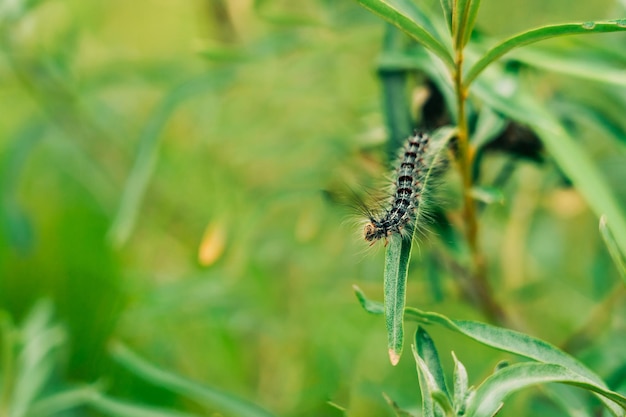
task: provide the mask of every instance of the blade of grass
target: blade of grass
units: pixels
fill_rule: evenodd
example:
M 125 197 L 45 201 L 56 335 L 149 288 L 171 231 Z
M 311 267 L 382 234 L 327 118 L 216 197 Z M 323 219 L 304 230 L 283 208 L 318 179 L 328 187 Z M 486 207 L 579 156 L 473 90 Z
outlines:
M 118 210 L 108 232 L 108 237 L 114 246 L 118 247 L 123 245 L 129 237 L 139 214 L 142 200 L 145 194 L 151 177 L 157 162 L 161 133 L 172 115 L 177 110 L 181 104 L 190 99 L 204 93 L 209 89 L 223 85 L 233 75 L 219 72 L 201 76 L 185 82 L 172 90 L 153 111 L 142 132 L 139 141 L 139 147 L 136 158 L 123 190 Z
M 515 35 L 494 46 L 483 55 L 469 70 L 464 78 L 465 86 L 469 86 L 473 81 L 487 66 L 501 57 L 505 54 L 514 49 L 543 40 L 561 36 L 584 34 L 592 34 L 621 31 L 626 31 L 626 19 L 619 20 L 576 23 L 570 23 L 545 26 L 529 30 Z
M 606 216 L 602 215 L 600 219 L 599 226 L 599 230 L 611 257 L 615 264 L 621 277 L 626 285 L 626 263 L 624 260 L 624 256 L 620 251 L 607 225 Z
M 89 404 L 103 414 L 115 417 L 199 417 L 199 415 L 164 409 L 131 403 L 114 399 L 95 393 L 89 398 Z
M 445 21 L 450 32 L 452 35 L 452 13 L 453 1 L 451 0 L 440 0 L 441 5 Z
M 32 405 L 25 416 L 30 417 L 44 417 L 57 414 L 65 411 L 66 412 L 72 409 L 86 405 L 93 397 L 99 393 L 100 389 L 96 384 L 92 386 L 87 386 L 71 389 L 50 395 L 39 400 Z
M 241 417 L 270 417 L 274 415 L 259 406 L 243 399 L 209 386 L 199 384 L 172 373 L 163 370 L 141 358 L 119 342 L 112 346 L 112 354 L 115 360 L 140 377 L 156 385 L 190 398 L 211 409 L 215 408 L 226 414 Z
M 441 59 L 445 63 L 449 70 L 452 70 L 454 66 L 454 61 L 450 52 L 447 48 L 420 25 L 412 19 L 406 14 L 394 7 L 390 1 L 378 0 L 357 0 L 362 6 L 381 17 L 390 23 L 404 31 Z

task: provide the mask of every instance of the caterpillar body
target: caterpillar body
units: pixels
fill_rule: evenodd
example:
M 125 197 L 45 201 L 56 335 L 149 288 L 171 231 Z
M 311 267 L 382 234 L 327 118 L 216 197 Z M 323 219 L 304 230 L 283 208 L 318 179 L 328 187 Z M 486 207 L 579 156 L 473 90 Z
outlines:
M 374 214 L 368 214 L 369 220 L 364 229 L 364 238 L 373 245 L 377 241 L 384 238 L 386 246 L 389 237 L 395 234 L 405 234 L 415 220 L 415 215 L 422 196 L 423 178 L 427 170 L 425 161 L 430 139 L 428 135 L 416 132 L 408 138 L 396 166 L 396 171 L 393 196 L 390 200 L 390 207 L 378 215 Z

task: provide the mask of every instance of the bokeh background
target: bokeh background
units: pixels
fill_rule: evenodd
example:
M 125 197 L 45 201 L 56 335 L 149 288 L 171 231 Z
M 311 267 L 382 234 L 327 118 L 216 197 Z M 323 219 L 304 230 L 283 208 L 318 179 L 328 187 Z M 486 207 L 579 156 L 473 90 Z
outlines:
M 384 30 L 382 22 L 351 1 L 299 1 L 151 0 L 147 1 L 1 0 L 0 9 L 0 307 L 17 327 L 38 300 L 47 299 L 68 336 L 53 363 L 54 377 L 44 388 L 49 392 L 77 384 L 104 381 L 109 396 L 136 403 L 211 414 L 189 400 L 140 379 L 111 359 L 110 344 L 120 341 L 161 368 L 254 402 L 280 416 L 342 416 L 329 400 L 347 409 L 350 416 L 392 416 L 383 391 L 406 409 L 419 405 L 417 378 L 410 353 L 394 368 L 388 362 L 383 319 L 365 314 L 354 297 L 352 285 L 357 284 L 373 299 L 382 299 L 383 250 L 367 250 L 353 211 L 334 196 L 385 175 L 383 147 L 387 137 L 376 65 Z M 619 278 L 597 231 L 597 219 L 547 156 L 543 163 L 519 162 L 504 191 L 504 203 L 490 206 L 481 215 L 481 235 L 497 297 L 528 333 L 562 346 L 596 313 L 602 316 L 592 342 L 576 340 L 571 350 L 602 376 L 620 379 L 625 372 L 623 299 L 611 292 Z M 496 2 L 484 0 L 477 27 L 496 39 L 539 24 L 621 17 L 625 9 L 615 1 L 544 0 Z M 481 311 L 460 296 L 455 280 L 428 256 L 439 248 L 431 235 L 414 252 L 407 304 L 465 319 L 482 320 Z M 467 365 L 472 383 L 480 382 L 506 356 L 432 328 L 445 365 L 451 365 L 450 349 Z M 626 138 L 619 143 L 590 132 L 582 139 L 622 202 L 626 202 Z M 536 71 L 533 80 L 545 94 L 578 94 L 576 79 Z M 498 154 L 485 159 L 485 172 L 497 172 L 506 157 Z M 532 393 L 518 395 L 503 413 L 516 414 Z M 66 415 L 100 415 L 87 407 Z M 605 313 L 596 306 L 608 297 L 614 299 Z M 602 47 L 603 38 L 585 39 L 589 47 Z M 545 400 L 536 399 L 534 406 L 551 410 Z M 592 83 L 584 93 L 599 99 Z

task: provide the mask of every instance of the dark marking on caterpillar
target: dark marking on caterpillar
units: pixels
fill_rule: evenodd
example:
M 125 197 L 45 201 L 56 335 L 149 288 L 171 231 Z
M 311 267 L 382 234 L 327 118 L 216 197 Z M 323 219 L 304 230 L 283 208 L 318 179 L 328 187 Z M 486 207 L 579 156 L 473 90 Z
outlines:
M 430 139 L 428 135 L 416 132 L 408 138 L 398 161 L 396 171 L 393 196 L 390 200 L 390 207 L 378 215 L 368 214 L 369 221 L 364 228 L 364 238 L 373 245 L 377 241 L 384 238 L 386 245 L 390 236 L 405 233 L 415 219 L 415 214 L 421 199 L 423 178 L 427 170 L 425 159 Z

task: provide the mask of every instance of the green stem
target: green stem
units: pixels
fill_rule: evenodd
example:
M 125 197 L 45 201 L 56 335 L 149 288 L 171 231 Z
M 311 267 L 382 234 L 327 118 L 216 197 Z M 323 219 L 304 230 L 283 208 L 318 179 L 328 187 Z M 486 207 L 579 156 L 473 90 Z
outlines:
M 478 243 L 478 227 L 476 207 L 471 192 L 473 186 L 472 165 L 475 154 L 474 150 L 469 143 L 469 135 L 466 111 L 467 88 L 463 80 L 463 64 L 464 58 L 462 44 L 457 44 L 456 59 L 456 71 L 454 75 L 455 90 L 457 95 L 458 125 L 458 133 L 457 137 L 458 149 L 457 160 L 463 187 L 463 217 L 465 225 L 465 235 L 472 258 L 474 271 L 471 275 L 479 302 L 484 314 L 492 321 L 500 323 L 505 321 L 505 312 L 493 297 L 491 288 L 487 278 L 485 260 Z

